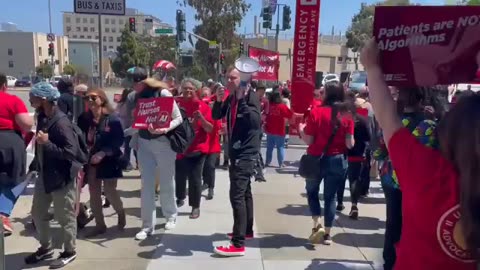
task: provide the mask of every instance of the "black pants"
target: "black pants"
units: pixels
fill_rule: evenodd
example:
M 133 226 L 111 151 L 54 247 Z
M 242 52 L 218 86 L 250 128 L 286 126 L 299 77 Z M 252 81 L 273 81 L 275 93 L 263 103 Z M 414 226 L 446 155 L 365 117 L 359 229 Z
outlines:
M 245 234 L 253 234 L 253 222 L 254 218 L 253 207 L 253 200 L 251 188 L 251 178 L 254 173 L 255 162 L 256 156 L 251 159 L 243 160 L 231 160 L 231 164 L 229 169 L 230 177 L 230 201 L 232 206 L 234 219 L 232 243 L 235 247 L 240 247 L 244 246 Z
M 360 177 L 359 194 L 360 196 L 364 196 L 368 194 L 370 186 L 370 180 L 371 160 L 371 150 L 367 148 L 366 151 L 366 159 L 363 165 Z
M 219 153 L 214 153 L 207 155 L 204 163 L 203 172 L 203 183 L 207 185 L 209 189 L 210 187 L 212 190 L 215 186 L 215 169 L 216 165 L 219 155 Z
M 383 189 L 385 194 L 386 204 L 386 226 L 384 244 L 383 252 L 384 266 L 384 270 L 389 270 L 393 269 L 396 259 L 396 253 L 395 246 L 399 241 L 401 236 L 402 216 L 402 211 L 401 207 L 402 201 L 402 194 L 400 190 L 387 185 L 383 185 Z
M 202 174 L 204 163 L 206 158 L 206 154 L 200 154 L 190 157 L 185 157 L 182 159 L 176 160 L 175 169 L 176 195 L 177 200 L 185 200 L 186 196 L 187 178 L 188 180 L 188 189 L 189 205 L 193 208 L 199 208 L 200 206 L 202 187 Z
M 262 154 L 261 155 L 261 151 L 259 151 L 258 156 L 255 163 L 254 172 L 255 179 L 264 179 L 263 168 L 264 170 L 265 166 Z M 261 133 L 260 136 L 260 141 L 262 141 L 263 133 Z
M 348 165 L 347 175 L 349 182 L 351 196 L 351 200 L 352 204 L 357 204 L 359 199 L 361 186 L 361 180 L 360 176 L 362 171 L 363 165 L 364 162 L 349 162 Z M 337 193 L 337 203 L 342 206 L 343 203 L 344 195 L 346 180 L 346 178 L 339 187 Z

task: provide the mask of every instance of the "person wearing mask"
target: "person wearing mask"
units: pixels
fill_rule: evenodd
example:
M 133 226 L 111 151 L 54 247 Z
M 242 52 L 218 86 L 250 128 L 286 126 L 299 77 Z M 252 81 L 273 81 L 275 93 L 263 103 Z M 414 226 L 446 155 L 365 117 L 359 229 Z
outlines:
M 13 233 L 13 227 L 9 218 L 16 202 L 18 198 L 26 187 L 24 183 L 26 168 L 26 154 L 24 141 L 22 137 L 22 133 L 30 131 L 34 122 L 22 100 L 16 96 L 7 93 L 7 78 L 5 74 L 0 74 L 0 217 L 3 222 L 4 235 L 9 235 Z
M 354 123 L 350 115 L 342 111 L 341 105 L 345 100 L 345 93 L 342 85 L 337 82 L 330 82 L 325 85 L 325 92 L 322 106 L 311 110 L 305 124 L 300 124 L 299 129 L 301 137 L 308 146 L 307 153 L 312 156 L 324 156 L 320 165 L 321 173 L 316 179 L 306 179 L 306 187 L 308 204 L 312 215 L 313 223 L 313 227 L 312 232 L 309 238 L 312 243 L 318 243 L 322 241 L 326 245 L 332 244 L 331 235 L 331 230 L 335 216 L 335 196 L 338 189 L 345 177 L 347 169 L 347 161 L 345 158 L 346 151 L 354 146 Z M 325 228 L 318 222 L 322 214 L 319 199 L 319 192 L 322 179 L 324 184 L 324 222 Z
M 480 260 L 480 224 L 478 216 L 478 209 L 480 194 L 478 178 L 479 172 L 478 165 L 480 161 L 477 148 L 480 143 L 478 137 L 480 113 L 480 96 L 476 94 L 460 100 L 443 118 L 436 129 L 439 148 L 435 149 L 419 141 L 409 128 L 405 127 L 395 108 L 395 103 L 390 95 L 379 62 L 379 51 L 376 42 L 372 40 L 366 44 L 361 54 L 361 61 L 367 71 L 370 93 L 370 99 L 378 121 L 383 132 L 383 138 L 388 147 L 389 155 L 402 190 L 401 212 L 403 221 L 401 239 L 396 245 L 395 270 L 435 269 L 440 270 L 476 270 Z
M 229 171 L 230 185 L 230 200 L 233 210 L 233 216 L 234 220 L 233 231 L 229 236 L 231 237 L 231 244 L 226 246 L 218 246 L 213 249 L 215 253 L 222 256 L 243 256 L 245 253 L 245 238 L 253 238 L 253 222 L 254 218 L 253 209 L 253 199 L 251 189 L 251 179 L 253 175 L 260 149 L 261 122 L 260 109 L 260 104 L 258 96 L 248 87 L 241 86 L 240 75 L 240 71 L 233 67 L 228 68 L 228 87 L 232 92 L 226 99 L 224 89 L 220 88 L 217 92 L 217 99 L 213 106 L 212 113 L 213 119 L 219 120 L 227 116 L 227 126 L 228 146 L 231 164 Z
M 50 231 L 49 216 L 48 210 L 53 201 L 55 219 L 60 225 L 60 230 L 64 240 L 60 245 L 64 250 L 57 259 L 50 264 L 51 269 L 60 268 L 72 262 L 77 256 L 76 249 L 77 223 L 75 209 L 75 203 L 77 199 L 77 192 L 75 179 L 81 166 L 73 161 L 79 151 L 79 142 L 74 131 L 72 123 L 64 113 L 57 107 L 56 102 L 61 94 L 49 83 L 41 82 L 33 86 L 30 92 L 30 103 L 38 114 L 37 134 L 35 140 L 35 157 L 28 170 L 38 172 L 38 176 L 35 185 L 31 212 L 34 220 L 40 247 L 37 251 L 29 255 L 25 259 L 26 264 L 35 264 L 52 257 L 54 253 Z
M 349 91 L 349 95 L 346 104 L 353 117 L 354 123 L 354 139 L 355 143 L 353 147 L 347 151 L 348 166 L 346 178 L 348 176 L 352 205 L 349 217 L 352 219 L 358 219 L 358 205 L 361 189 L 361 174 L 364 169 L 365 171 L 366 149 L 371 137 L 367 119 L 368 115 L 368 110 L 358 106 L 355 101 L 356 97 L 355 93 Z M 337 210 L 344 210 L 343 202 L 346 179 L 345 179 L 338 188 L 337 195 Z
M 125 88 L 123 91 L 120 99 L 118 103 L 116 108 L 116 112 L 122 125 L 123 129 L 126 129 L 131 127 L 133 123 L 133 114 L 129 109 L 127 104 L 127 100 L 128 96 L 134 90 Z M 134 168 L 131 163 L 130 159 L 132 150 L 130 146 L 130 143 L 132 136 L 126 136 L 124 143 L 124 158 L 129 161 L 125 171 L 130 171 Z M 133 151 L 136 160 L 138 165 L 138 160 L 136 151 Z
M 285 123 L 293 116 L 293 112 L 282 102 L 282 98 L 279 89 L 271 93 L 269 97 L 269 109 L 266 115 L 265 124 L 265 131 L 267 135 L 266 162 L 267 167 L 271 166 L 273 150 L 275 147 L 277 150 L 277 159 L 279 168 L 282 168 L 284 165 L 285 151 L 285 138 L 286 134 Z
M 180 109 L 174 100 L 171 116 L 171 121 L 168 128 L 154 128 L 151 126 L 146 130 L 138 130 L 138 140 L 131 139 L 137 150 L 142 182 L 141 193 L 141 207 L 142 229 L 136 234 L 135 239 L 140 240 L 144 240 L 154 232 L 156 220 L 155 189 L 156 178 L 158 177 L 160 185 L 160 202 L 163 214 L 167 221 L 165 225 L 165 230 L 171 230 L 176 227 L 177 209 L 175 198 L 175 178 L 174 180 L 176 154 L 172 149 L 166 134 L 180 125 L 183 121 Z M 137 94 L 134 99 L 160 97 L 171 98 L 172 94 L 167 89 L 168 86 L 163 82 L 153 79 L 146 79 L 142 81 L 138 81 L 138 77 L 134 76 L 134 90 Z
M 64 78 L 61 78 L 57 84 L 57 88 L 61 95 L 57 102 L 58 106 L 59 109 L 64 113 L 65 113 L 70 120 L 73 121 L 74 117 L 74 87 L 72 81 L 68 79 Z
M 120 119 L 116 117 L 108 99 L 104 91 L 100 89 L 92 89 L 86 92 L 85 98 L 89 107 L 89 111 L 80 115 L 78 122 L 80 128 L 86 136 L 86 141 L 89 148 L 90 162 L 86 167 L 86 176 L 89 187 L 90 199 L 90 205 L 96 224 L 95 228 L 89 233 L 88 237 L 94 237 L 106 232 L 107 228 L 104 218 L 102 200 L 102 186 L 108 202 L 112 205 L 118 216 L 118 229 L 123 230 L 126 224 L 126 217 L 122 202 L 117 190 L 117 180 L 122 177 L 122 169 L 120 166 L 120 158 L 123 154 L 120 148 L 123 144 L 124 140 L 124 134 Z
M 184 203 L 186 197 L 187 181 L 188 179 L 188 192 L 189 206 L 192 207 L 190 218 L 195 219 L 199 218 L 200 214 L 200 207 L 202 188 L 202 179 L 204 163 L 210 149 L 210 134 L 213 130 L 213 122 L 211 114 L 211 108 L 198 98 L 197 92 L 201 89 L 201 82 L 191 78 L 186 78 L 181 82 L 182 97 L 177 100 L 179 107 L 184 110 L 194 129 L 195 133 L 193 141 L 183 155 L 178 153 L 175 165 L 175 177 L 176 187 L 177 207 L 181 207 Z

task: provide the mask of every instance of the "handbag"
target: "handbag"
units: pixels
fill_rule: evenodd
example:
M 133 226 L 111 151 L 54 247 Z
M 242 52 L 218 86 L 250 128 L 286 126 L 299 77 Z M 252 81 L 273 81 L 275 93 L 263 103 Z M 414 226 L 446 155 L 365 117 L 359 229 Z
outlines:
M 327 143 L 324 148 L 320 156 L 314 156 L 306 153 L 302 156 L 300 160 L 298 173 L 302 177 L 306 179 L 314 179 L 322 175 L 322 165 L 323 159 L 329 148 L 338 130 L 339 126 L 339 121 L 334 121 L 332 133 L 328 139 Z M 332 121 L 336 114 L 334 108 L 332 108 Z

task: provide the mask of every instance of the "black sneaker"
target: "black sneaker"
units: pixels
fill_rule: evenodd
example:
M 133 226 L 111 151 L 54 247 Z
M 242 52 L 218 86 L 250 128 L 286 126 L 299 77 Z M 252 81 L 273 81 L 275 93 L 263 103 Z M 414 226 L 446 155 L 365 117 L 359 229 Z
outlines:
M 176 200 L 177 208 L 178 208 L 182 207 L 185 203 L 185 201 L 183 200 Z
M 27 256 L 24 260 L 27 265 L 36 264 L 47 259 L 49 259 L 53 257 L 54 251 L 53 249 L 48 249 L 38 248 L 37 251 Z
M 338 204 L 336 208 L 336 211 L 341 212 L 345 209 L 345 206 L 342 204 Z
M 212 200 L 214 196 L 214 190 L 213 188 L 209 188 L 208 191 L 208 193 L 206 199 L 208 200 Z
M 75 260 L 77 255 L 76 252 L 65 252 L 67 251 L 60 253 L 60 256 L 50 264 L 50 269 L 58 269 L 63 267 L 67 265 Z
M 359 213 L 358 212 L 358 207 L 356 206 L 352 206 L 349 216 L 352 220 L 353 219 L 357 220 L 358 218 Z
M 323 237 L 323 244 L 326 245 L 331 245 L 332 243 L 331 236 L 329 234 L 325 234 Z

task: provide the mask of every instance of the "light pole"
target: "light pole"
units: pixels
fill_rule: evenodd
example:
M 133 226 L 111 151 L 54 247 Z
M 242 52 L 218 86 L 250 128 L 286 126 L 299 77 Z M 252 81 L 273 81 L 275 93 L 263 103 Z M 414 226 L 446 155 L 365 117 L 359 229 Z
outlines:
M 52 33 L 52 24 L 51 7 L 51 0 L 48 0 L 49 18 L 49 33 Z M 52 53 L 51 57 L 51 61 L 52 69 L 53 74 L 55 74 L 55 68 L 54 53 Z M 49 42 L 52 44 L 53 44 L 53 41 Z M 54 48 L 53 46 L 54 50 L 55 52 L 55 45 Z

